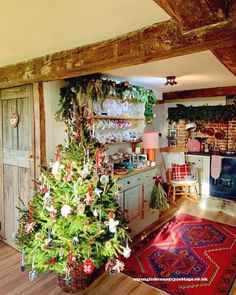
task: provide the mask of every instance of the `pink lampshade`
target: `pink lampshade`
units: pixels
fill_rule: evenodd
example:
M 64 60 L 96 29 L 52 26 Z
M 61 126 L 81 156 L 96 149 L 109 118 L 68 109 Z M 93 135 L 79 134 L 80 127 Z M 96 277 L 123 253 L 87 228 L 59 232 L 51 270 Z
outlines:
M 157 149 L 159 146 L 159 133 L 157 132 L 146 132 L 148 133 L 144 133 L 143 140 L 145 150 L 146 149 Z

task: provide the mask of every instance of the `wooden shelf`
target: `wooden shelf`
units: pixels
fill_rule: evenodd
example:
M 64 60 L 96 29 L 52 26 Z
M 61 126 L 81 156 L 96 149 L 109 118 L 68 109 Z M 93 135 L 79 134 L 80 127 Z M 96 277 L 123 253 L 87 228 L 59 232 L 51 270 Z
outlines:
M 145 118 L 131 117 L 122 117 L 106 116 L 99 116 L 95 115 L 94 117 L 93 115 L 93 119 L 103 119 L 118 120 L 145 120 Z
M 137 144 L 142 142 L 142 140 L 138 140 L 140 141 L 136 141 L 124 142 L 115 142 L 105 143 L 105 145 L 114 145 L 129 144 Z
M 121 157 L 123 158 L 114 159 L 110 159 L 109 162 L 116 163 L 121 162 L 119 161 L 129 160 L 129 157 Z

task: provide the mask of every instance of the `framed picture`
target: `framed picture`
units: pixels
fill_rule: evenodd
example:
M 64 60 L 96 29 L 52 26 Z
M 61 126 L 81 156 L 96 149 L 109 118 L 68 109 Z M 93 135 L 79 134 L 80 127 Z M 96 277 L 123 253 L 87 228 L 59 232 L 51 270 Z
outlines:
M 235 105 L 236 103 L 236 95 L 229 95 L 231 96 L 226 96 L 226 105 Z
M 175 129 L 169 129 L 168 134 L 168 136 L 172 137 L 176 137 L 177 135 L 177 130 Z

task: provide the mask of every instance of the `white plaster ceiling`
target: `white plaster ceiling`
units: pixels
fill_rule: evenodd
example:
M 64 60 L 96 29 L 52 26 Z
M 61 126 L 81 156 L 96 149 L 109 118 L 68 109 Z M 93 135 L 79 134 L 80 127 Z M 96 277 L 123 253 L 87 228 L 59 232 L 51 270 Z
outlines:
M 152 0 L 56 0 L 0 0 L 0 67 L 52 53 L 111 38 L 171 18 Z M 129 80 L 132 84 L 142 85 L 154 89 L 158 92 L 163 92 L 191 89 L 236 85 L 236 78 L 215 57 L 210 51 L 207 51 L 188 55 L 121 69 L 114 70 L 106 73 L 121 80 Z M 175 75 L 178 85 L 174 87 L 163 87 L 167 75 Z
M 170 18 L 153 0 L 0 0 L 0 66 L 11 64 L 32 58 L 63 50 L 72 48 L 91 43 L 104 40 L 159 22 L 166 20 Z
M 129 80 L 129 82 L 135 85 L 142 85 L 157 91 L 158 92 L 164 92 L 185 90 L 229 86 L 236 86 L 236 76 L 231 73 L 228 69 L 221 64 L 211 51 L 204 51 L 202 52 L 176 57 L 140 65 L 123 68 L 109 71 L 103 74 L 105 75 L 119 81 Z M 176 76 L 177 86 L 165 86 L 166 76 L 171 76 Z

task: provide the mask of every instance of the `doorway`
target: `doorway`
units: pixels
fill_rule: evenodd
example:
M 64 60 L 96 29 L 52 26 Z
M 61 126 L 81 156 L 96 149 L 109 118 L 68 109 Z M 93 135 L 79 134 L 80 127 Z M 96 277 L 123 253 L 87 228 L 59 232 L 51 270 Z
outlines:
M 1 99 L 0 110 L 0 117 L 1 135 L 0 144 L 1 148 L 0 169 L 0 186 L 1 190 L 0 195 L 0 208 L 1 234 L 3 241 L 11 246 L 15 247 L 14 240 L 12 237 L 17 230 L 18 218 L 18 211 L 16 207 L 20 205 L 19 197 L 26 205 L 33 191 L 33 184 L 32 180 L 35 176 L 35 138 L 33 98 L 33 85 L 28 85 L 1 90 L 0 95 Z

